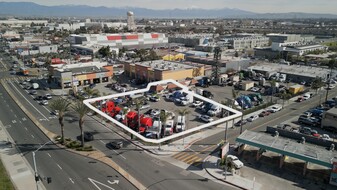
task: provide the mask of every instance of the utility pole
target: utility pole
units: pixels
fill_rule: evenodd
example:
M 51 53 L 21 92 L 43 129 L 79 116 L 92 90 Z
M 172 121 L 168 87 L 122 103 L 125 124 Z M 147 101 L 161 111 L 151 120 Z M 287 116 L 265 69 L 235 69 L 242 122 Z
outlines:
M 33 157 L 34 171 L 35 178 L 36 184 L 36 190 L 40 189 L 38 187 L 39 176 L 38 174 L 36 161 L 35 157 L 35 153 L 37 152 L 46 145 L 51 142 L 53 141 L 49 141 L 39 147 L 38 149 L 32 152 Z

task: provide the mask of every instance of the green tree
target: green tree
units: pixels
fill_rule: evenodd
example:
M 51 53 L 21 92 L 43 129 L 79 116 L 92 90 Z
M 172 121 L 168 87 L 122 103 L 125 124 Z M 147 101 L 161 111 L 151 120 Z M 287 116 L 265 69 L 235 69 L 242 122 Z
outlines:
M 63 145 L 64 141 L 64 124 L 63 122 L 64 116 L 69 110 L 71 104 L 68 100 L 61 98 L 60 98 L 53 100 L 50 104 L 50 108 L 53 110 L 58 111 L 58 118 L 61 129 L 61 141 L 60 141 Z
M 110 47 L 108 46 L 104 47 L 103 47 L 98 50 L 98 52 L 101 56 L 102 54 L 102 57 L 111 57 L 112 53 L 111 54 Z
M 239 54 L 236 50 L 234 56 L 237 57 L 239 57 Z
M 311 85 L 311 87 L 314 91 L 315 89 L 316 94 L 318 93 L 318 89 L 319 89 L 325 85 L 325 84 L 320 77 L 316 77 L 313 81 Z
M 72 108 L 73 108 L 75 112 L 79 114 L 79 125 L 81 136 L 80 134 L 81 138 L 81 146 L 84 147 L 84 137 L 83 128 L 84 120 L 84 116 L 91 111 L 82 101 L 78 101 Z

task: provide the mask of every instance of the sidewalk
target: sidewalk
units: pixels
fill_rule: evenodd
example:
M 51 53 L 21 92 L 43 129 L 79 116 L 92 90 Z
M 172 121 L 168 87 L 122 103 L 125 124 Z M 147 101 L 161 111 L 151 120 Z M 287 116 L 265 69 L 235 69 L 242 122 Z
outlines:
M 1 123 L 0 128 L 0 156 L 4 166 L 15 188 L 15 189 L 19 190 L 36 189 L 35 177 L 33 168 L 31 168 L 26 159 L 20 154 L 15 146 L 13 139 L 7 134 L 5 127 Z M 38 187 L 40 190 L 44 190 L 45 188 L 41 182 L 38 182 Z

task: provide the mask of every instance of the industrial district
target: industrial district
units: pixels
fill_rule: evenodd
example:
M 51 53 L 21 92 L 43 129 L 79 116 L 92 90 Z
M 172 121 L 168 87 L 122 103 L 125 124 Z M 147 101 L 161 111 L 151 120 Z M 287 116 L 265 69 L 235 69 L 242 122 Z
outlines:
M 161 19 L 139 18 L 131 10 L 120 19 L 77 18 L 35 18 L 1 17 L 0 22 L 0 103 L 0 154 L 1 160 L 0 189 L 96 190 L 149 189 L 234 189 L 265 190 L 320 189 L 331 190 L 337 188 L 337 67 L 337 21 L 333 19 L 190 19 Z

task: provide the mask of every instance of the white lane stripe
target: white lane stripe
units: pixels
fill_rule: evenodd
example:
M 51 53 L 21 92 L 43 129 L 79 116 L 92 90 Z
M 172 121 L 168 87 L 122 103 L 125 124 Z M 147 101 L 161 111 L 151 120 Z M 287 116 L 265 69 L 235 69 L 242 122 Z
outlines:
M 25 127 L 24 127 L 27 132 L 29 130 Z
M 36 138 L 32 135 L 31 136 L 32 138 Z
M 62 171 L 62 167 L 58 164 L 57 165 Z
M 17 91 L 31 106 L 41 115 L 48 121 L 49 121 L 47 117 L 40 112 L 28 99 L 22 94 L 12 82 L 9 83 L 17 90 Z
M 105 142 L 101 140 L 99 141 L 103 144 L 105 144 Z
M 48 153 L 46 154 L 50 157 L 52 156 Z
M 119 154 L 120 153 L 115 150 L 113 150 L 113 151 L 124 159 L 126 159 L 123 155 Z
M 74 181 L 71 179 L 73 178 L 69 178 L 69 179 L 74 185 Z

